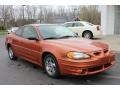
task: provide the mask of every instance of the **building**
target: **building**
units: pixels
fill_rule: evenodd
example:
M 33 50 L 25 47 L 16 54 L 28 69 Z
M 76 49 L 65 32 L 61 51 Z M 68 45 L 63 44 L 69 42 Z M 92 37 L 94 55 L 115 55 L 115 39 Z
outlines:
M 103 33 L 103 35 L 109 35 L 120 34 L 120 6 L 118 5 L 109 5 L 105 6 L 100 6 L 101 8 L 101 29 Z
M 50 22 L 48 23 L 58 23 L 59 24 L 64 23 L 69 21 L 73 21 L 74 19 L 74 17 L 70 16 L 56 16 L 48 18 L 51 20 L 49 20 Z

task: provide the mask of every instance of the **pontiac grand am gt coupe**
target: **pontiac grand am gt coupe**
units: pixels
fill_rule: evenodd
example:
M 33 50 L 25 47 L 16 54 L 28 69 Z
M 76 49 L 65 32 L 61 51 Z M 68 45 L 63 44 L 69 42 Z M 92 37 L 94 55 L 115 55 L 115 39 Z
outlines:
M 81 38 L 67 28 L 62 26 L 46 24 L 29 24 L 31 25 L 26 25 L 21 27 L 16 31 L 8 35 L 5 42 L 8 53 L 10 60 L 14 60 L 18 58 L 19 57 L 24 59 L 28 61 L 38 65 L 42 67 L 45 72 L 46 72 L 48 76 L 55 78 L 59 77 L 61 75 L 80 75 L 80 76 L 93 74 L 97 73 L 102 72 L 108 69 L 113 65 L 115 64 L 115 57 L 114 53 L 109 50 L 108 45 L 100 42 L 96 42 L 91 40 Z

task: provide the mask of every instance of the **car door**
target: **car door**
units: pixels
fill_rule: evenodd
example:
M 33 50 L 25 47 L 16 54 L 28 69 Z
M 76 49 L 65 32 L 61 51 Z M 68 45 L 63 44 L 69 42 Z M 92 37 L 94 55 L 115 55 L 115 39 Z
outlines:
M 13 35 L 12 42 L 12 46 L 13 50 L 17 57 L 18 55 L 20 58 L 23 53 L 22 52 L 22 47 L 21 46 L 23 38 L 22 37 L 23 27 L 20 27 Z
M 33 28 L 35 27 L 29 26 L 25 26 L 23 31 L 22 36 L 23 40 L 21 42 L 22 44 L 21 45 L 23 49 L 22 52 L 23 53 L 22 56 L 28 60 L 32 62 L 37 64 L 38 62 L 39 64 L 40 58 L 40 53 L 42 49 L 40 46 L 40 41 L 32 40 L 28 39 L 30 38 L 34 38 L 39 39 L 38 35 L 35 29 Z
M 85 28 L 83 24 L 79 22 L 75 23 L 73 23 L 72 31 L 76 33 L 78 33 L 79 36 L 82 36 L 82 34 Z

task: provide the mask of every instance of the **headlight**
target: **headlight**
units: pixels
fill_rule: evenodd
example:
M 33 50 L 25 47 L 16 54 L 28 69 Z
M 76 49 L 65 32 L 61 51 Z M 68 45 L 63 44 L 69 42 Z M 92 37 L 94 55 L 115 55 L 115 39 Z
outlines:
M 73 59 L 85 59 L 90 58 L 90 56 L 86 54 L 78 52 L 68 52 L 67 55 L 68 58 Z

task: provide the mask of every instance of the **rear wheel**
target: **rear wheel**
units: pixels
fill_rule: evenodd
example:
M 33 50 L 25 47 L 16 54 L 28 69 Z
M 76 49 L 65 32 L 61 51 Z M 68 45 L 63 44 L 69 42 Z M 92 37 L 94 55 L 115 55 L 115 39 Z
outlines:
M 90 39 L 94 38 L 93 37 L 93 35 L 91 31 L 87 31 L 83 32 L 83 33 L 82 37 Z
M 8 49 L 8 53 L 10 60 L 16 60 L 17 58 L 14 54 L 14 53 L 11 47 L 9 45 Z
M 46 72 L 48 76 L 55 78 L 58 78 L 59 76 L 59 71 L 57 61 L 53 55 L 49 54 L 47 54 L 44 58 L 44 66 L 45 72 Z

